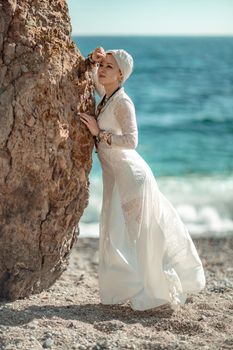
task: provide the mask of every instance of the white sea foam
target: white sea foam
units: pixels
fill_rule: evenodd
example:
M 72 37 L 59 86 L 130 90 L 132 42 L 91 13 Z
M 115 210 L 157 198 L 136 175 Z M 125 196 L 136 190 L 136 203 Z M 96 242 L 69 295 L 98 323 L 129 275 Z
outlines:
M 188 175 L 184 177 L 156 177 L 161 192 L 168 198 L 177 211 L 190 232 L 191 236 L 221 236 L 233 233 L 233 176 L 208 176 Z M 80 237 L 98 237 L 99 233 L 99 218 L 102 202 L 102 181 L 101 177 L 93 176 L 90 177 L 90 195 L 88 208 L 86 208 L 79 224 L 80 230 Z

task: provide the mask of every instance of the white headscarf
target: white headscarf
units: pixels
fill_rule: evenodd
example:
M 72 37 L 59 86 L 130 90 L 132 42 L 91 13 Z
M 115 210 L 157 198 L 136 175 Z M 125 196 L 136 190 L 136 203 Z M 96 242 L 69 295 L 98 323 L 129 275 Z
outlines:
M 112 53 L 112 54 L 116 60 L 119 67 L 123 75 L 123 79 L 122 83 L 126 81 L 132 72 L 134 63 L 132 56 L 126 51 L 123 49 L 117 49 L 113 50 L 107 50 L 106 53 Z

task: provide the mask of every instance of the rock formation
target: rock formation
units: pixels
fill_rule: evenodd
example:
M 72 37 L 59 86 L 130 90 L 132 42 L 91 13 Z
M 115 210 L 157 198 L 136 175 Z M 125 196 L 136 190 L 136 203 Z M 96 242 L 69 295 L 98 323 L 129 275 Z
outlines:
M 71 26 L 67 3 L 63 0 L 0 0 L 0 298 L 12 300 L 28 296 L 32 293 L 37 293 L 52 285 L 66 268 L 70 251 L 77 238 L 77 233 L 75 229 L 88 203 L 89 195 L 89 182 L 88 177 L 92 164 L 93 138 L 86 126 L 79 119 L 78 112 L 94 113 L 94 103 L 93 83 L 89 65 L 71 39 Z

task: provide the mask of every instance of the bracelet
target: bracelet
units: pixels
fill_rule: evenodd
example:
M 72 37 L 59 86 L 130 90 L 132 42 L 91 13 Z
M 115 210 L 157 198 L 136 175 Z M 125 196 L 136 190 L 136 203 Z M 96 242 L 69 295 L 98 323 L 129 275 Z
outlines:
M 100 130 L 98 134 L 96 135 L 96 139 L 97 143 L 101 142 L 105 143 L 109 145 L 111 145 L 111 140 L 112 142 L 111 137 L 112 133 L 111 132 L 103 131 L 105 130 Z

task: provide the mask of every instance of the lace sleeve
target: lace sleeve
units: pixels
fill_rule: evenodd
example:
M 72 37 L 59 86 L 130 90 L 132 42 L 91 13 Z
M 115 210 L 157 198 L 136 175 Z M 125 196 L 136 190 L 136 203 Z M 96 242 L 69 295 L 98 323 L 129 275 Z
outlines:
M 114 113 L 119 124 L 121 129 L 122 134 L 116 134 L 106 130 L 101 129 L 97 137 L 97 142 L 101 142 L 106 144 L 110 146 L 110 147 L 115 145 L 124 148 L 131 149 L 135 149 L 138 144 L 138 131 L 136 117 L 134 104 L 126 98 L 122 98 L 121 100 L 117 101 L 116 105 L 114 108 Z
M 98 66 L 97 64 L 93 65 L 92 65 L 91 71 L 92 69 L 92 75 L 94 82 L 95 89 L 100 97 L 103 97 L 105 94 L 105 90 L 103 85 L 99 83 L 98 76 L 97 77 Z
M 138 143 L 138 131 L 134 104 L 126 98 L 122 98 L 121 100 L 117 101 L 114 111 L 115 115 L 120 126 L 121 127 L 122 135 L 112 134 L 111 137 L 111 145 L 116 145 L 121 147 L 133 149 L 137 147 Z

